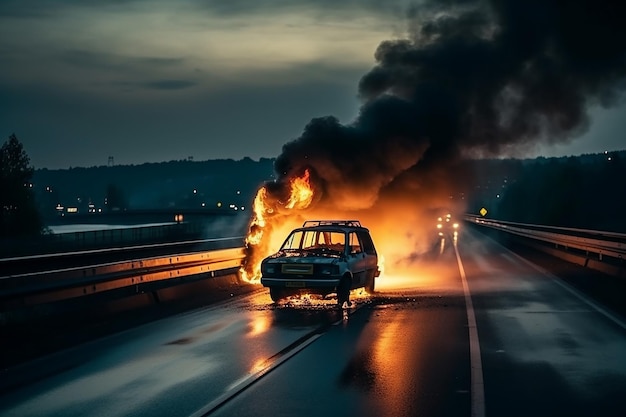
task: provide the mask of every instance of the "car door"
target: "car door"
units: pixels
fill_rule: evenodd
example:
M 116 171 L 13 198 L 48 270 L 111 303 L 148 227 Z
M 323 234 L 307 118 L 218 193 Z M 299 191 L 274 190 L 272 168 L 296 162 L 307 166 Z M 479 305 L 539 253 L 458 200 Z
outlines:
M 377 276 L 378 268 L 378 257 L 371 237 L 369 233 L 365 231 L 359 231 L 358 234 L 361 245 L 365 254 L 365 265 L 364 267 L 367 271 L 366 278 L 369 274 L 373 274 L 373 276 Z
M 348 250 L 349 248 L 348 260 L 353 277 L 353 283 L 352 287 L 355 288 L 364 286 L 366 281 L 367 275 L 366 273 L 367 269 L 367 255 L 364 250 L 360 240 L 356 232 L 350 232 L 348 242 L 349 243 Z

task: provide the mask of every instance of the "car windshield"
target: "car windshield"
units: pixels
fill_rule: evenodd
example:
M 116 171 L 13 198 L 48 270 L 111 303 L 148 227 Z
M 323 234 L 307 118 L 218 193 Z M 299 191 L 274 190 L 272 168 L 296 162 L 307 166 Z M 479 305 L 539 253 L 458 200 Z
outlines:
M 317 251 L 328 251 L 343 252 L 345 248 L 346 236 L 344 232 L 338 231 L 301 230 L 299 231 L 294 231 L 287 239 L 281 248 L 281 250 L 294 250 Z

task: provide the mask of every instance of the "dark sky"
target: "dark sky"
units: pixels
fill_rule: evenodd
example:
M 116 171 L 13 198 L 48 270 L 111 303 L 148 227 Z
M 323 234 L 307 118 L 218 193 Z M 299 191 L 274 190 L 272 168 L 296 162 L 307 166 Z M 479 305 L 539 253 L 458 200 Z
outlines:
M 184 0 L 96 0 L 87 2 L 79 0 L 1 0 L 0 11 L 0 143 L 14 133 L 21 140 L 35 168 L 61 168 L 106 165 L 111 155 L 116 164 L 136 164 L 192 158 L 198 159 L 275 157 L 281 153 L 282 145 L 298 137 L 313 117 L 331 115 L 348 124 L 359 114 L 358 84 L 361 78 L 375 65 L 374 53 L 381 41 L 405 38 L 418 22 L 423 2 L 360 0 L 345 1 L 317 0 L 240 0 L 218 1 Z M 626 149 L 626 107 L 619 93 L 611 102 L 612 108 L 606 109 L 595 103 L 590 109 L 590 128 L 563 143 L 509 151 L 514 156 L 556 156 Z

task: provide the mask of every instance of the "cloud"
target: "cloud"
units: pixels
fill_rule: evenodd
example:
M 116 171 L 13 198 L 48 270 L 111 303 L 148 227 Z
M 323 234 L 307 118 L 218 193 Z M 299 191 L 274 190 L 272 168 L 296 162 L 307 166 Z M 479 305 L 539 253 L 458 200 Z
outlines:
M 177 90 L 189 88 L 198 84 L 192 81 L 184 80 L 159 80 L 145 83 L 144 85 L 149 88 L 160 90 Z
M 108 52 L 101 52 L 73 49 L 60 52 L 60 59 L 70 65 L 90 69 L 107 69 L 141 71 L 151 68 L 159 67 L 163 68 L 175 66 L 184 64 L 184 58 L 178 57 L 137 56 L 125 55 Z
M 275 82 L 279 78 L 266 75 L 273 72 L 280 76 L 291 71 L 288 80 L 331 74 L 330 68 L 368 68 L 372 63 L 372 54 L 380 39 L 388 35 L 395 21 L 387 16 L 378 16 L 368 8 L 351 10 L 349 18 L 335 14 L 323 4 L 312 2 L 296 2 L 297 7 L 286 7 L 280 2 L 263 2 L 264 7 L 254 6 L 258 2 L 237 4 L 250 8 L 239 13 L 212 11 L 204 2 L 190 1 L 173 3 L 164 1 L 149 2 L 144 0 L 109 2 L 58 1 L 53 9 L 48 2 L 33 0 L 0 2 L 0 50 L 6 63 L 0 70 L 0 82 L 23 84 L 43 82 L 77 90 L 89 90 L 94 94 L 112 95 L 109 86 L 126 82 L 141 83 L 147 79 L 188 80 L 216 87 L 241 83 L 252 84 L 258 75 L 258 83 Z M 311 71 L 295 72 L 307 67 L 326 68 L 317 75 Z M 329 15 L 321 19 L 317 13 L 301 13 L 301 7 Z
M 70 166 L 90 166 L 106 164 L 108 155 L 113 155 L 117 164 L 133 164 L 183 159 L 192 154 L 196 161 L 223 158 L 241 159 L 246 156 L 256 159 L 260 157 L 276 157 L 284 143 L 298 136 L 311 116 L 333 114 L 346 123 L 355 117 L 358 106 L 354 82 L 362 72 L 362 68 L 337 73 L 331 83 L 327 77 L 316 80 L 298 81 L 292 80 L 288 83 L 238 85 L 203 93 L 207 87 L 202 83 L 180 90 L 156 90 L 140 83 L 131 82 L 109 85 L 108 90 L 115 89 L 117 93 L 111 96 L 94 95 L 44 84 L 21 86 L 0 83 L 0 109 L 0 129 L 5 129 L 4 138 L 14 132 L 23 143 L 35 168 L 66 168 Z
M 366 101 L 377 97 L 388 88 L 400 93 L 415 75 L 406 70 L 418 60 L 438 56 L 440 67 L 430 71 L 444 75 L 482 72 L 486 82 L 503 61 L 493 60 L 489 66 L 479 56 L 488 57 L 489 49 L 477 41 L 472 54 L 455 60 L 437 52 L 435 40 L 468 33 L 467 41 L 492 35 L 493 28 L 477 19 L 481 16 L 459 13 L 472 7 L 474 1 L 411 2 L 407 34 L 406 1 L 355 0 L 338 2 L 329 0 L 234 0 L 230 1 L 104 0 L 0 0 L 0 85 L 4 94 L 0 96 L 0 125 L 18 133 L 28 131 L 30 137 L 61 143 L 85 140 L 105 141 L 111 125 L 108 115 L 133 132 L 136 159 L 145 155 L 145 146 L 139 142 L 164 135 L 166 143 L 172 131 L 189 133 L 188 149 L 202 143 L 196 157 L 208 145 L 197 138 L 227 138 L 242 156 L 275 156 L 282 144 L 301 133 L 309 120 L 335 113 L 343 124 L 358 114 L 357 96 Z M 517 84 L 512 84 L 497 97 L 510 105 L 520 105 Z M 587 39 L 588 30 L 581 30 L 571 49 L 591 53 Z M 160 129 L 150 130 L 156 113 L 162 118 L 157 123 L 165 123 L 165 115 L 174 114 L 171 130 L 163 124 Z M 436 5 L 443 4 L 455 6 L 425 26 Z M 369 104 L 363 111 L 374 115 L 382 104 Z M 371 117 L 363 126 L 381 126 L 381 118 Z M 539 61 L 529 62 L 527 74 L 530 80 Z M 433 47 L 418 51 L 419 42 L 432 41 Z M 579 58 L 579 68 L 593 70 L 594 66 Z M 424 108 L 443 105 L 443 101 L 422 102 Z M 545 97 L 551 89 L 538 89 L 532 96 Z M 124 154 L 125 143 L 106 153 Z M 530 1 L 529 10 L 540 10 L 541 1 Z M 594 96 L 599 101 L 612 98 L 608 91 Z M 38 166 L 46 166 L 44 151 L 37 158 Z M 166 159 L 173 153 L 169 147 L 160 154 Z M 415 129 L 409 124 L 396 124 L 396 128 Z M 589 40 L 603 36 L 602 32 L 589 34 Z M 503 111 L 500 122 L 513 120 Z M 395 121 L 402 111 L 387 113 Z M 449 91 L 469 86 L 450 84 Z M 532 17 L 541 13 L 529 13 L 530 28 L 534 28 Z M 153 157 L 158 160 L 158 147 L 152 147 Z M 510 2 L 494 1 L 500 8 Z M 210 143 L 217 150 L 226 145 Z M 81 165 L 80 159 L 66 165 Z M 365 72 L 360 91 L 357 85 Z M 382 39 L 391 39 L 380 47 Z M 204 122 L 211 113 L 211 122 Z
M 393 15 L 397 18 L 403 16 L 407 4 L 406 0 L 389 0 L 385 1 L 375 0 L 345 0 L 341 1 L 331 0 L 269 0 L 265 1 L 251 0 L 231 0 L 229 1 L 210 1 L 206 2 L 196 1 L 191 2 L 194 6 L 211 14 L 225 17 L 241 15 L 247 16 L 260 14 L 273 15 L 284 12 L 289 13 L 307 11 L 315 13 L 319 16 L 326 16 L 349 15 L 356 16 L 366 14 L 379 15 L 384 14 Z

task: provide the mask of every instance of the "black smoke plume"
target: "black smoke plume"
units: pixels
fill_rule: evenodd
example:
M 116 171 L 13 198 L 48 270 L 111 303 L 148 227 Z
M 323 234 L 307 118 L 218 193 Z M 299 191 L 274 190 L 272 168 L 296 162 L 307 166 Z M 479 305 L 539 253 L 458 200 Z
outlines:
M 321 197 L 318 204 L 349 210 L 384 205 L 385 198 L 409 193 L 417 202 L 446 186 L 448 195 L 458 171 L 450 168 L 461 158 L 471 156 L 494 156 L 524 150 L 540 142 L 562 142 L 583 133 L 589 125 L 587 110 L 591 105 L 616 105 L 626 85 L 626 2 L 611 0 L 433 0 L 412 9 L 409 14 L 409 34 L 407 38 L 381 42 L 375 54 L 377 65 L 360 80 L 358 93 L 364 103 L 356 120 L 346 126 L 333 117 L 316 118 L 309 123 L 300 137 L 286 144 L 275 165 L 278 185 L 308 168 L 314 172 Z
M 615 103 L 626 86 L 626 3 L 612 0 L 495 0 L 489 1 L 450 0 L 429 2 L 421 9 L 414 9 L 409 15 L 411 31 L 409 38 L 382 42 L 375 54 L 377 65 L 360 80 L 359 93 L 364 102 L 358 118 L 351 125 L 342 125 L 333 117 L 313 119 L 306 127 L 301 137 L 285 145 L 275 165 L 280 179 L 310 165 L 324 182 L 326 192 L 348 189 L 371 194 L 390 183 L 400 174 L 408 170 L 418 176 L 443 163 L 468 155 L 494 155 L 527 147 L 539 141 L 559 142 L 583 133 L 588 126 L 587 108 L 594 104 L 610 105 Z

